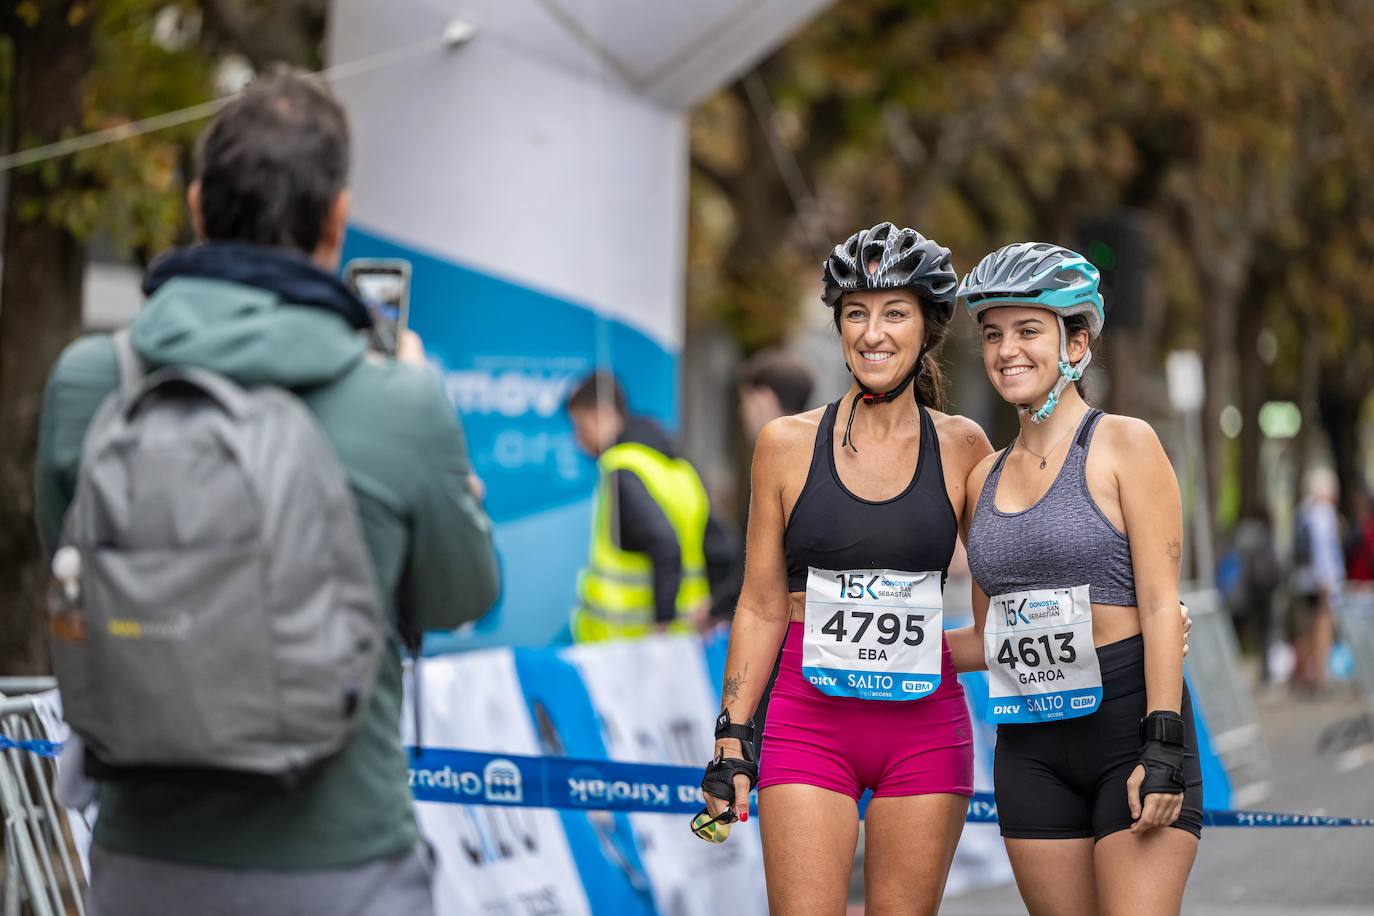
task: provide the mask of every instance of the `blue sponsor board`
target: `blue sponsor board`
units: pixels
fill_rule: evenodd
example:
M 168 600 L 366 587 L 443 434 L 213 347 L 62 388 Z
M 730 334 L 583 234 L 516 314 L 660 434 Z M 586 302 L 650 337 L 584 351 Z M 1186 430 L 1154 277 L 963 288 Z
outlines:
M 437 256 L 355 224 L 349 227 L 343 258 L 401 258 L 411 262 L 410 325 L 419 335 L 463 424 L 474 470 L 486 485 L 485 508 L 495 523 L 495 540 L 504 565 L 501 603 L 472 627 L 459 634 L 430 634 L 425 643 L 426 654 L 489 646 L 539 647 L 566 640 L 577 574 L 587 561 L 591 494 L 596 478 L 595 463 L 577 448 L 563 404 L 572 387 L 598 366 L 610 368 L 623 383 L 631 411 L 655 418 L 672 430 L 677 422 L 677 355 L 634 327 L 599 314 L 591 303 L 577 302 Z M 537 557 L 538 575 L 522 574 Z
M 987 704 L 987 720 L 998 724 L 1037 723 L 1080 717 L 1096 711 L 1101 701 L 1102 691 L 1100 686 L 1025 696 L 990 697 Z
M 941 682 L 940 676 L 845 669 L 826 668 L 806 666 L 802 668 L 804 675 L 810 683 L 823 693 L 832 696 L 841 696 L 872 700 L 901 701 L 917 700 L 935 691 Z

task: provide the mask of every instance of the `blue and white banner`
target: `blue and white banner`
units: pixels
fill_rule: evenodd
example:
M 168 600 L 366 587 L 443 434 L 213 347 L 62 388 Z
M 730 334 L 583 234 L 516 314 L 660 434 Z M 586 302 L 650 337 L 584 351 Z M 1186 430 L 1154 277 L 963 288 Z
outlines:
M 670 638 L 575 647 L 564 653 L 577 669 L 604 730 L 607 754 L 612 760 L 675 764 L 695 768 L 697 783 L 713 746 L 714 717 L 719 708 L 719 694 L 709 675 L 700 640 L 693 638 Z M 636 813 L 630 818 L 654 895 L 657 912 L 699 916 L 716 916 L 722 899 L 729 899 L 732 910 L 741 913 L 767 913 L 758 830 L 741 827 L 722 845 L 704 843 L 687 830 L 683 819 Z M 720 895 L 702 893 L 702 879 L 707 874 Z M 703 798 L 689 814 L 705 806 Z
M 711 914 L 723 895 L 738 914 L 767 913 L 757 830 L 739 828 L 723 846 L 702 843 L 688 831 L 688 818 L 705 804 L 697 783 L 712 746 L 711 727 L 718 702 L 700 640 L 690 637 L 661 637 L 641 641 L 561 649 L 484 650 L 422 661 L 423 736 L 428 748 L 414 760 L 412 785 L 422 826 L 439 851 L 439 913 L 524 912 L 519 900 L 546 901 L 545 913 Z M 631 782 L 613 775 L 620 761 L 640 763 Z M 483 760 L 450 748 L 460 747 L 498 753 Z M 701 879 L 711 874 L 711 894 L 702 894 Z M 533 811 L 532 803 L 559 809 Z
M 425 659 L 421 665 L 425 748 L 413 761 L 411 780 L 423 829 L 439 849 L 439 913 L 520 911 L 518 901 L 542 901 L 548 912 L 713 915 L 726 898 L 733 914 L 767 913 L 761 850 L 755 823 L 736 825 L 728 843 L 704 844 L 688 830 L 689 817 L 705 804 L 698 783 L 710 750 L 726 641 L 722 634 L 704 644 L 694 637 L 668 637 L 558 649 L 487 650 Z M 965 831 L 947 886 L 951 893 L 1012 880 L 996 825 L 971 822 Z M 975 723 L 976 789 L 991 791 L 992 731 Z M 987 692 L 974 678 L 970 691 L 971 705 Z M 702 893 L 702 875 L 710 875 L 711 893 Z
M 496 807 L 491 803 L 508 802 L 518 806 L 524 799 L 519 769 L 490 762 L 474 773 L 452 761 L 420 759 L 412 770 L 412 788 L 418 798 L 463 799 L 483 804 L 417 804 L 420 827 L 437 855 L 435 894 L 437 911 L 443 914 L 521 912 L 588 914 L 595 912 L 587 896 L 572 845 L 559 812 L 525 807 Z M 524 755 L 538 755 L 543 752 L 533 724 L 524 707 L 522 686 L 511 651 L 474 652 L 448 663 L 421 664 L 424 679 L 423 730 L 426 740 L 437 745 L 479 747 Z
M 483 650 L 422 661 L 424 748 L 411 755 L 410 783 L 421 827 L 437 852 L 436 903 L 440 916 L 474 913 L 621 914 L 707 914 L 720 899 L 729 899 L 732 914 L 767 913 L 757 822 L 737 824 L 724 845 L 704 844 L 688 831 L 689 818 L 705 803 L 698 783 L 710 747 L 726 640 L 719 635 L 703 644 L 693 637 L 660 637 L 634 642 L 560 649 Z M 976 791 L 945 890 L 950 895 L 1012 880 L 998 829 L 992 787 L 993 731 L 980 717 L 989 700 L 986 674 L 961 675 L 973 719 Z M 1229 785 L 1211 749 L 1206 723 L 1199 715 L 1198 728 L 1207 802 L 1203 823 L 1211 827 L 1374 827 L 1374 819 L 1229 810 Z M 9 741 L 8 750 L 51 756 L 66 737 L 55 692 L 43 696 L 53 719 L 45 741 Z M 703 875 L 710 875 L 709 893 L 703 892 Z M 90 842 L 83 831 L 78 849 Z
M 781 0 L 741 5 L 735 0 L 624 0 L 563 4 L 555 16 L 542 0 L 466 0 L 459 2 L 336 0 L 331 5 L 326 56 L 334 66 L 421 45 L 430 51 L 406 54 L 360 78 L 339 77 L 333 87 L 349 110 L 352 137 L 351 220 L 343 257 L 400 257 L 413 264 L 409 316 L 464 423 L 476 472 L 487 483 L 487 504 L 506 571 L 500 606 L 462 634 L 429 639 L 427 652 L 494 646 L 547 646 L 567 630 L 578 570 L 587 560 L 594 464 L 576 449 L 562 406 L 570 387 L 595 367 L 610 368 L 623 380 L 631 409 L 676 428 L 687 250 L 688 110 L 752 65 L 831 0 Z M 442 45 L 458 19 L 466 42 Z

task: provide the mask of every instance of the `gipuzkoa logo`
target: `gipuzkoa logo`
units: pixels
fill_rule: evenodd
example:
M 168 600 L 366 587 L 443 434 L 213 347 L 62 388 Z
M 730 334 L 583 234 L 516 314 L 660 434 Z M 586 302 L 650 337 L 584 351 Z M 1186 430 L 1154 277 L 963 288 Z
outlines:
M 522 776 L 517 766 L 510 760 L 498 758 L 489 762 L 485 767 L 483 773 L 486 799 L 490 802 L 520 804 L 523 800 Z
M 1011 600 L 1000 602 L 1004 614 L 1006 627 L 1012 627 L 1016 626 L 1018 622 L 1029 625 L 1030 621 L 1026 617 L 1023 612 L 1028 599 L 1022 599 L 1019 605 L 1014 604 Z

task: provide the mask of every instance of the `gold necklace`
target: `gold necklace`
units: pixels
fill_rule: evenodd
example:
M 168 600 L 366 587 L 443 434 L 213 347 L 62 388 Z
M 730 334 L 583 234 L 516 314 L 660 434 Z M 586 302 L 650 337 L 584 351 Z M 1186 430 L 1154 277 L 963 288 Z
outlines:
M 1029 453 L 1040 459 L 1039 468 L 1043 470 L 1047 467 L 1047 457 L 1055 451 L 1059 445 L 1075 431 L 1077 427 L 1077 423 L 1069 427 L 1069 430 L 1054 443 L 1043 456 L 1033 450 L 1026 444 L 1022 435 L 1018 432 L 1018 440 Z

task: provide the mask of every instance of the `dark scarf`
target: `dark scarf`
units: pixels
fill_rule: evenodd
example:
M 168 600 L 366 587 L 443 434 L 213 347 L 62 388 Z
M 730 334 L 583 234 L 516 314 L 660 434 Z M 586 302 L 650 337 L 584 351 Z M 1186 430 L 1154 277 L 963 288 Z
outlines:
M 209 242 L 170 251 L 153 262 L 143 280 L 143 293 L 150 295 L 166 282 L 177 277 L 191 277 L 229 281 L 276 293 L 285 304 L 318 308 L 338 314 L 354 329 L 360 330 L 371 327 L 372 321 L 367 308 L 341 280 L 321 269 L 302 253 L 282 247 L 239 242 Z

